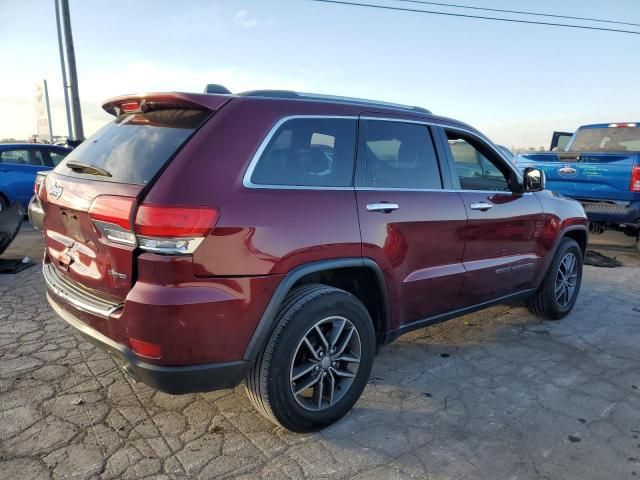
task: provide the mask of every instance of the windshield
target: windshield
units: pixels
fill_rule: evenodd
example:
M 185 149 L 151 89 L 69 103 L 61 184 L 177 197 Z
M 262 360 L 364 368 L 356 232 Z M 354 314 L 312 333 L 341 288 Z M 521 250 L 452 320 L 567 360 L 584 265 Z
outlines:
M 633 151 L 640 151 L 640 128 L 636 127 L 606 127 L 602 128 L 582 128 L 577 131 L 574 138 L 569 147 L 568 151 L 577 152 L 610 152 Z
M 60 174 L 113 182 L 145 185 L 157 173 L 164 164 L 182 145 L 193 132 L 211 113 L 205 110 L 185 109 L 165 109 L 142 112 L 123 114 L 105 126 L 82 143 L 57 166 L 55 171 Z

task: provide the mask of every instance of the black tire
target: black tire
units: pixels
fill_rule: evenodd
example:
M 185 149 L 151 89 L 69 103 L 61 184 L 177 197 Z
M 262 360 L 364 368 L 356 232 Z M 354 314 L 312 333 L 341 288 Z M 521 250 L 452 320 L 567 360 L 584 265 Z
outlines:
M 528 299 L 527 304 L 528 309 L 537 316 L 550 320 L 558 320 L 563 318 L 570 313 L 574 306 L 578 296 L 581 284 L 583 268 L 583 253 L 576 241 L 570 238 L 564 238 L 561 243 L 547 272 L 541 284 L 535 293 Z M 561 263 L 568 254 L 573 254 L 576 260 L 575 269 L 576 276 L 575 289 L 572 295 L 564 306 L 556 297 L 556 281 L 558 277 L 558 272 L 561 267 Z
M 321 284 L 311 284 L 294 288 L 286 298 L 277 315 L 274 329 L 246 379 L 246 389 L 250 399 L 258 411 L 274 423 L 294 432 L 307 432 L 316 431 L 333 423 L 345 415 L 358 400 L 369 378 L 375 352 L 375 333 L 369 313 L 359 299 L 345 291 Z M 355 375 L 338 400 L 321 410 L 314 411 L 306 409 L 298 402 L 301 397 L 293 394 L 293 363 L 300 350 L 303 340 L 320 320 L 337 316 L 346 318 L 357 334 L 360 342 L 360 359 Z M 330 380 L 335 388 L 338 383 Z

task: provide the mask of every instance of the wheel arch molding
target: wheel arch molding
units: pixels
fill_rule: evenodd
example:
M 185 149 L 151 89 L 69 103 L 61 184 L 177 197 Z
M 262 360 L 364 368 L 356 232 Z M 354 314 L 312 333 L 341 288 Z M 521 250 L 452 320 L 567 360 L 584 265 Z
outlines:
M 389 328 L 390 309 L 386 282 L 381 268 L 374 260 L 367 258 L 354 257 L 352 258 L 341 258 L 324 260 L 300 265 L 289 272 L 280 283 L 262 315 L 250 340 L 243 356 L 244 360 L 254 361 L 273 331 L 277 314 L 281 305 L 292 288 L 306 279 L 317 282 L 319 280 L 311 280 L 330 272 L 345 269 L 356 269 L 369 272 L 374 280 L 380 294 L 378 300 L 378 312 L 374 315 L 370 305 L 365 304 L 372 318 L 376 332 L 376 340 L 378 348 L 385 333 Z M 349 291 L 348 288 L 338 287 Z M 361 300 L 360 296 L 354 295 Z

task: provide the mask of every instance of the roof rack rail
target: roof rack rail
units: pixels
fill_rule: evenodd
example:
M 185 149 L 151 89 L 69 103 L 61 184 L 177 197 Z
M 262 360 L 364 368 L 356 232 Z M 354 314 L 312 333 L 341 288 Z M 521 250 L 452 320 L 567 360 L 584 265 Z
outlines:
M 288 99 L 301 99 L 323 101 L 330 101 L 336 103 L 344 103 L 364 105 L 375 107 L 375 106 L 391 108 L 402 110 L 414 111 L 431 114 L 432 112 L 426 108 L 373 100 L 340 96 L 298 92 L 287 90 L 255 90 L 236 94 L 241 96 Z

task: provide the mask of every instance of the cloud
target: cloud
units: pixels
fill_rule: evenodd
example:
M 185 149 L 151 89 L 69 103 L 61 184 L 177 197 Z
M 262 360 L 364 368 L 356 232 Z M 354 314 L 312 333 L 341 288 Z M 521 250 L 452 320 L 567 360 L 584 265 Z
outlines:
M 256 17 L 250 15 L 246 10 L 242 9 L 237 12 L 234 17 L 236 24 L 244 28 L 252 28 L 258 25 L 258 21 Z

